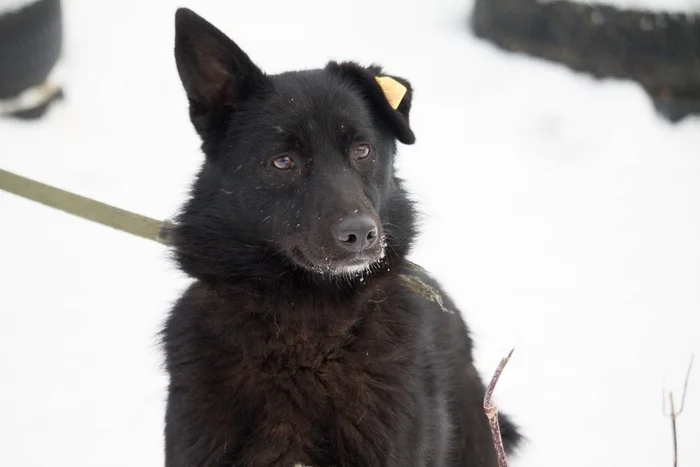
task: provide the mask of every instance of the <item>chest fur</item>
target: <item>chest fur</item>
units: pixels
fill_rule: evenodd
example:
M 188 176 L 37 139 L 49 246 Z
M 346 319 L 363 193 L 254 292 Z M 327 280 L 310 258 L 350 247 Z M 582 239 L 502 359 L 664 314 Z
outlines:
M 316 297 L 282 303 L 271 299 L 238 295 L 235 300 L 206 293 L 200 301 L 197 295 L 181 303 L 168 328 L 168 351 L 172 388 L 183 395 L 183 409 L 196 414 L 201 423 L 216 434 L 217 443 L 228 447 L 230 456 L 244 455 L 242 450 L 250 448 L 250 440 L 265 441 L 259 450 L 269 456 L 272 451 L 308 465 L 343 465 L 338 453 L 383 453 L 400 432 L 412 436 L 421 424 L 416 421 L 426 413 L 419 402 L 425 392 L 426 368 L 419 362 L 425 328 L 415 307 L 382 290 L 360 300 L 323 301 Z M 368 458 L 366 464 L 373 465 L 377 459 Z
M 259 374 L 261 386 L 266 389 L 266 397 L 275 390 L 288 395 L 304 406 L 343 407 L 346 412 L 352 412 L 355 405 L 366 406 L 379 388 L 384 387 L 389 380 L 400 383 L 396 375 L 410 358 L 405 327 L 388 318 L 388 310 L 381 304 L 371 304 L 354 310 L 342 309 L 326 310 L 326 316 L 315 314 L 301 315 L 289 313 L 273 314 L 256 320 L 257 331 L 247 334 L 254 337 L 255 343 L 248 339 L 247 352 L 232 356 L 251 373 Z

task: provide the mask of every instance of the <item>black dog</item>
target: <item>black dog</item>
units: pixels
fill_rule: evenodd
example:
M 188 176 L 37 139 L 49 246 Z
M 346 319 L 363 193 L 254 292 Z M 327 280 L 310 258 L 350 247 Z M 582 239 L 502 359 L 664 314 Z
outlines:
M 380 68 L 332 62 L 322 69 L 266 76 L 239 47 L 216 28 L 189 10 L 179 9 L 176 16 L 175 56 L 189 103 L 191 121 L 202 140 L 206 158 L 174 231 L 175 257 L 180 267 L 196 280 L 174 308 L 162 334 L 170 381 L 166 420 L 166 466 L 171 467 L 257 467 L 301 465 L 319 467 L 493 467 L 497 462 L 482 404 L 485 389 L 474 365 L 468 331 L 453 302 L 441 292 L 437 283 L 405 260 L 414 236 L 414 209 L 393 169 L 397 140 L 408 145 L 415 141 L 408 121 L 412 89 L 406 80 L 395 77 L 385 80 L 404 94 L 392 103 L 376 78 L 384 75 Z M 521 437 L 511 421 L 502 416 L 503 437 L 510 452 Z M 431 293 L 441 293 L 443 304 Z

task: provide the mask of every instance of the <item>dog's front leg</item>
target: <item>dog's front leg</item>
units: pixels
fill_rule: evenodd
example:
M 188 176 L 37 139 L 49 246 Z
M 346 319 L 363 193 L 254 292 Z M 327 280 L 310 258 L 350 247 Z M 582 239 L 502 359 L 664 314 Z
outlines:
M 309 435 L 302 425 L 288 423 L 289 417 L 281 415 L 283 411 L 273 409 L 274 405 L 267 406 L 253 415 L 249 414 L 221 418 L 217 424 L 202 424 L 203 415 L 182 411 L 177 395 L 170 395 L 166 426 L 166 467 L 294 467 L 298 465 L 313 467 L 328 467 L 314 462 L 307 453 L 313 451 Z

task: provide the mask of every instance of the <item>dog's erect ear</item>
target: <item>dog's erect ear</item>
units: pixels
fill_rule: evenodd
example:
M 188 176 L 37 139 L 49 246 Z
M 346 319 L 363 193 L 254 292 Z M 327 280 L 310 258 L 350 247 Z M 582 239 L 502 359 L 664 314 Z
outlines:
M 415 136 L 409 125 L 409 116 L 412 99 L 412 87 L 406 79 L 385 74 L 379 66 L 373 65 L 369 67 L 365 67 L 353 62 L 329 62 L 326 69 L 336 74 L 343 79 L 353 83 L 369 102 L 381 120 L 385 122 L 394 133 L 398 140 L 405 144 L 414 144 Z
M 235 110 L 242 99 L 264 87 L 266 78 L 264 74 L 236 44 L 217 28 L 189 9 L 179 8 L 175 15 L 175 54 L 177 69 L 189 101 L 191 118 L 195 127 L 200 134 L 207 130 L 213 130 L 224 121 L 227 113 Z

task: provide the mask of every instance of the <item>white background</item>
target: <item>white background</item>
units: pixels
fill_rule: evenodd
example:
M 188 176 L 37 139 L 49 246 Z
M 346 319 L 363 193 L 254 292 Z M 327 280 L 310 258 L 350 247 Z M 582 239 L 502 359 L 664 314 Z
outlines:
M 400 148 L 400 169 L 424 212 L 421 237 L 413 257 L 441 280 L 460 306 L 475 336 L 477 365 L 487 378 L 512 345 L 518 348 L 497 389 L 497 403 L 520 423 L 529 441 L 511 467 L 670 467 L 672 459 L 670 422 L 662 414 L 662 387 L 680 390 L 690 355 L 700 349 L 700 118 L 672 126 L 656 116 L 644 92 L 632 82 L 597 81 L 548 63 L 505 53 L 474 39 L 466 29 L 469 1 L 207 1 L 188 4 L 232 36 L 266 72 L 321 66 L 330 58 L 382 63 L 389 72 L 409 78 L 416 87 L 412 121 L 418 144 Z M 156 335 L 171 305 L 189 281 L 175 270 L 162 247 L 0 192 L 0 466 L 141 467 L 163 465 L 162 429 L 166 381 Z M 65 59 L 67 99 L 39 123 L 0 122 L 0 167 L 128 209 L 161 219 L 172 215 L 186 195 L 189 183 L 202 160 L 172 56 L 175 1 L 65 1 L 66 40 Z M 700 371 L 697 367 L 679 424 L 682 467 L 700 466 Z

